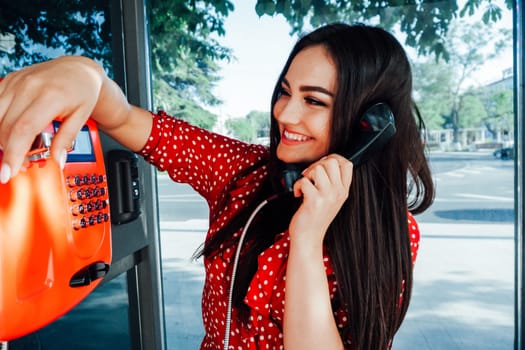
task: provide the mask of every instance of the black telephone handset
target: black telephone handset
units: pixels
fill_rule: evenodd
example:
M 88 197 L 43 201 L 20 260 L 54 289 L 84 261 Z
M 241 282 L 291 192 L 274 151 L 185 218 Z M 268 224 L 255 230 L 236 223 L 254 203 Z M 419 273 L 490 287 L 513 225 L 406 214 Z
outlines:
M 356 166 L 358 166 L 367 160 L 372 155 L 383 148 L 385 144 L 389 141 L 396 131 L 393 113 L 388 105 L 384 103 L 377 103 L 366 110 L 359 122 L 359 130 L 356 141 L 350 151 L 343 155 L 349 159 Z M 282 171 L 282 180 L 285 191 L 292 192 L 295 181 L 301 177 L 301 173 L 305 166 L 304 164 L 294 164 L 286 163 Z

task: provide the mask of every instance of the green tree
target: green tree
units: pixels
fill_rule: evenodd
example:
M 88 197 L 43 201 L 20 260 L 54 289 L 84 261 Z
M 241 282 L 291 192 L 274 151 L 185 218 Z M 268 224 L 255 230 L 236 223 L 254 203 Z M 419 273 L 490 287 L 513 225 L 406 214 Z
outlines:
M 510 32 L 506 30 L 496 30 L 491 26 L 480 23 L 468 24 L 463 21 L 457 21 L 450 26 L 445 42 L 447 51 L 449 55 L 446 61 L 442 58 L 427 57 L 419 62 L 415 63 L 414 77 L 417 100 L 423 112 L 428 114 L 434 127 L 439 119 L 438 114 L 444 121 L 443 127 L 453 128 L 454 142 L 459 142 L 459 128 L 467 126 L 467 117 L 461 114 L 462 106 L 467 103 L 463 100 L 470 95 L 466 93 L 468 81 L 484 62 L 496 56 L 501 50 L 502 46 L 510 44 Z
M 217 120 L 217 116 L 198 105 L 191 100 L 185 99 L 178 94 L 177 90 L 170 88 L 164 80 L 158 80 L 153 86 L 153 90 L 155 101 L 155 105 L 157 109 L 167 111 L 171 114 L 183 119 L 187 120 L 193 124 L 205 128 L 211 131 L 216 124 Z
M 239 140 L 247 142 L 254 142 L 256 138 L 256 132 L 250 120 L 246 118 L 235 118 L 226 120 L 225 125 L 229 133 Z
M 243 118 L 230 119 L 226 121 L 226 127 L 229 133 L 240 140 L 248 142 L 268 143 L 267 138 L 269 137 L 270 121 L 270 112 L 251 111 Z
M 0 59 L 4 58 L 0 73 L 4 75 L 13 70 L 35 63 L 47 60 L 59 54 L 80 54 L 88 56 L 100 62 L 107 68 L 111 61 L 111 35 L 109 22 L 103 19 L 109 17 L 109 9 L 106 0 L 83 1 L 79 0 L 54 0 L 44 1 L 22 0 L 18 1 L 0 0 L 0 35 L 14 35 L 15 40 L 13 49 L 7 52 L 0 50 Z
M 225 0 L 206 0 L 202 1 L 184 0 L 167 1 L 161 0 L 150 0 L 151 19 L 150 30 L 151 34 L 153 86 L 156 106 L 163 108 L 178 116 L 191 122 L 196 125 L 211 129 L 218 118 L 204 108 L 208 106 L 216 106 L 222 102 L 214 96 L 212 90 L 220 79 L 218 62 L 232 58 L 231 50 L 223 46 L 214 38 L 225 34 L 224 27 L 224 20 L 234 8 L 232 2 Z
M 270 113 L 268 112 L 254 111 L 250 111 L 246 117 L 251 123 L 255 131 L 256 137 L 259 138 L 265 137 L 269 137 L 270 123 Z
M 468 92 L 463 94 L 459 108 L 458 113 L 461 117 L 458 123 L 460 128 L 479 128 L 483 127 L 488 119 L 488 115 L 484 105 L 479 95 Z
M 442 60 L 435 62 L 433 59 L 414 64 L 413 69 L 415 97 L 419 109 L 425 121 L 427 129 L 440 129 L 447 127 L 446 122 L 446 116 L 449 114 L 448 103 L 443 103 L 449 100 L 450 93 L 448 87 L 452 84 L 453 76 L 453 70 Z
M 304 29 L 306 20 L 313 28 L 325 23 L 337 21 L 356 22 L 367 22 L 378 20 L 382 27 L 392 30 L 396 25 L 406 36 L 405 42 L 408 46 L 416 48 L 419 54 L 426 55 L 432 53 L 439 57 L 448 58 L 449 52 L 446 48 L 446 39 L 449 25 L 455 18 L 474 15 L 477 11 L 483 10 L 482 18 L 484 23 L 495 22 L 501 19 L 503 9 L 491 0 L 467 0 L 460 9 L 457 1 L 412 0 L 408 1 L 392 0 L 351 1 L 345 0 L 258 0 L 255 9 L 259 16 L 267 15 L 272 16 L 280 14 L 284 16 L 291 25 L 291 33 L 299 33 Z M 504 4 L 508 9 L 512 9 L 513 0 L 504 0 Z
M 152 72 L 154 79 L 154 98 L 156 106 L 180 112 L 179 116 L 197 125 L 209 128 L 215 124 L 216 116 L 203 108 L 221 103 L 212 92 L 215 85 L 220 78 L 218 62 L 229 59 L 232 55 L 231 50 L 219 44 L 215 38 L 225 34 L 223 25 L 225 17 L 235 8 L 229 0 L 176 0 L 170 1 L 150 0 L 150 21 L 152 57 Z M 108 0 L 83 1 L 79 0 L 50 0 L 44 1 L 22 0 L 17 2 L 0 0 L 0 35 L 12 34 L 16 38 L 14 47 L 10 52 L 0 51 L 0 62 L 4 62 L 0 70 L 0 74 L 4 75 L 13 70 L 63 54 L 80 54 L 93 58 L 102 64 L 111 76 L 111 66 L 112 60 L 110 23 L 105 19 L 110 18 Z
M 484 120 L 484 124 L 487 129 L 493 135 L 494 139 L 499 131 L 504 135 L 509 133 L 509 131 L 513 129 L 514 120 L 513 97 L 513 90 L 509 88 L 505 88 L 501 89 L 498 89 L 494 91 L 489 91 L 481 94 L 480 98 L 486 112 L 486 119 Z

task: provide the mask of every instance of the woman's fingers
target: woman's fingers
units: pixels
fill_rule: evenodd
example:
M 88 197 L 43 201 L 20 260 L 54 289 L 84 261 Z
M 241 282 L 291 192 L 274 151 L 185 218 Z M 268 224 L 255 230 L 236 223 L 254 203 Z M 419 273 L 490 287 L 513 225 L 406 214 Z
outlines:
M 347 193 L 351 183 L 353 170 L 352 162 L 341 156 L 336 154 L 332 154 L 323 158 L 311 165 L 303 172 L 303 176 L 309 180 L 317 189 L 321 191 L 330 189 L 340 191 L 344 190 Z
M 51 149 L 51 153 L 53 157 L 57 162 L 62 163 L 64 153 L 71 148 L 75 141 L 76 137 L 83 126 L 85 121 L 89 116 L 89 112 L 83 109 L 78 109 L 70 115 L 70 117 L 60 122 L 57 132 L 54 137 Z
M 7 178 L 6 172 L 9 172 L 10 177 L 15 176 L 23 164 L 26 155 L 30 149 L 36 136 L 45 129 L 58 114 L 60 110 L 60 99 L 56 98 L 49 99 L 28 95 L 20 98 L 13 99 L 0 121 L 0 142 L 4 151 L 3 162 L 4 173 L 1 179 L 4 180 Z
M 342 158 L 345 160 L 339 163 L 340 166 L 341 176 L 341 177 L 343 184 L 343 186 L 349 190 L 350 186 L 352 182 L 353 174 L 353 163 L 346 159 L 346 158 Z
M 52 155 L 59 162 L 64 159 L 64 150 L 69 149 L 80 129 L 92 112 L 97 102 L 102 84 L 104 73 L 97 64 L 85 58 L 79 57 L 63 57 L 54 60 L 34 65 L 10 74 L 0 82 L 0 146 L 3 150 L 2 166 L 0 170 L 0 182 L 5 182 L 18 173 L 23 164 L 25 157 L 37 135 L 48 126 L 55 119 L 59 118 L 62 122 L 60 130 L 54 137 L 52 143 Z

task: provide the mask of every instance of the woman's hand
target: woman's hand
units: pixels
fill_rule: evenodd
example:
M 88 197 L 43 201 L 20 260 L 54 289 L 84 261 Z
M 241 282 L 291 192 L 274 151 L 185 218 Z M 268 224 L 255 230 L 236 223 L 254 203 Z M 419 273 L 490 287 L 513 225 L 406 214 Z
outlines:
M 350 185 L 352 180 L 353 166 L 351 162 L 342 156 L 335 154 L 331 154 L 310 165 L 303 173 L 303 177 L 298 180 L 294 185 L 294 194 L 296 197 L 303 196 L 303 201 L 300 207 L 293 217 L 289 227 L 290 235 L 292 240 L 299 240 L 313 244 L 317 246 L 321 245 L 328 227 L 333 220 L 348 197 Z
M 64 118 L 58 133 L 53 139 L 51 153 L 56 160 L 64 162 L 65 150 L 70 147 L 79 131 L 95 108 L 106 76 L 102 68 L 95 62 L 87 58 L 76 56 L 66 56 L 60 58 L 31 66 L 7 75 L 0 83 L 0 148 L 3 152 L 2 167 L 0 171 L 0 182 L 5 182 L 18 173 L 36 135 L 44 129 L 56 117 Z

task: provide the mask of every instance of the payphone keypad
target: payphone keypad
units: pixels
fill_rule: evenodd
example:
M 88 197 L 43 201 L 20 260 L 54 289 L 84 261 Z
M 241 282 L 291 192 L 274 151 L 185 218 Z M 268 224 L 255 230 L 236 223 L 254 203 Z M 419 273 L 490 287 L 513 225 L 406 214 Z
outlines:
M 73 217 L 72 222 L 73 229 L 80 230 L 105 223 L 109 221 L 109 209 L 107 196 L 108 192 L 106 178 L 104 174 L 99 173 L 83 174 L 77 173 L 67 177 L 66 182 L 69 187 L 69 191 L 68 195 L 71 209 L 71 213 Z

